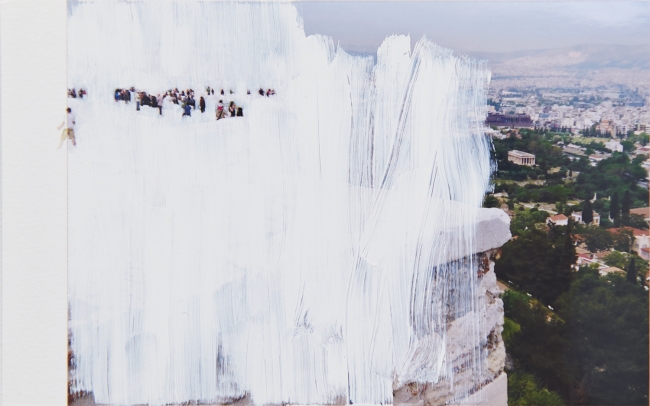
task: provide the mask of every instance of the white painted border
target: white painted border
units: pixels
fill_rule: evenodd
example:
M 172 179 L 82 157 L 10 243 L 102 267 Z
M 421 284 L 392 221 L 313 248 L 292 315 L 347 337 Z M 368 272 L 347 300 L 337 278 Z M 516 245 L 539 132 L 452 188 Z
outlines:
M 63 119 L 66 105 L 66 0 L 18 0 L 0 2 L 0 122 L 2 179 L 1 188 L 2 279 L 1 292 L 2 327 L 1 376 L 0 397 L 2 405 L 65 405 L 67 401 L 67 205 L 66 148 L 56 150 L 60 132 L 55 129 Z

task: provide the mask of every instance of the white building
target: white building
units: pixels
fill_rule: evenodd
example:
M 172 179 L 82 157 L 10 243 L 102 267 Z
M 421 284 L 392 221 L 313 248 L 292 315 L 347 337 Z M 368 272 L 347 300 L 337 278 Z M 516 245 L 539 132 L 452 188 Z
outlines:
M 613 152 L 623 152 L 623 147 L 618 139 L 613 139 L 605 143 L 605 147 Z
M 634 240 L 633 247 L 631 247 L 631 250 L 636 252 L 642 258 L 648 260 L 648 250 L 650 247 L 650 240 L 648 230 L 633 229 Z
M 597 166 L 598 163 L 603 160 L 607 159 L 611 157 L 611 154 L 603 154 L 597 153 L 599 154 L 593 154 L 589 156 L 589 159 L 591 166 Z
M 573 219 L 573 220 L 579 223 L 583 223 L 582 217 L 582 213 L 581 211 L 579 212 L 574 212 L 570 215 Z M 591 223 L 598 225 L 600 224 L 600 215 L 596 212 L 594 210 L 593 215 L 593 222 Z
M 518 165 L 522 165 L 531 166 L 535 165 L 535 155 L 521 151 L 516 150 L 512 150 L 508 152 L 508 160 Z

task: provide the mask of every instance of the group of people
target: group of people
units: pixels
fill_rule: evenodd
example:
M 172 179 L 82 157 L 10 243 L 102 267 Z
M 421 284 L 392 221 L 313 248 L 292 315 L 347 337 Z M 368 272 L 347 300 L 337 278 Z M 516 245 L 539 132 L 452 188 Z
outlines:
M 265 96 L 269 97 L 276 94 L 274 89 L 270 89 L 270 88 L 266 90 L 265 92 L 263 88 L 260 88 L 258 92 L 261 96 Z M 208 95 L 214 95 L 214 89 L 208 86 L 207 85 L 206 90 L 206 91 Z M 222 90 L 221 88 L 220 93 L 221 95 L 225 95 L 223 88 Z M 250 90 L 247 90 L 247 94 L 249 95 L 251 94 Z M 231 90 L 230 91 L 229 90 L 230 94 L 231 94 L 235 93 Z
M 73 89 L 68 89 L 68 97 L 71 98 L 76 98 L 78 97 L 82 99 L 86 95 L 86 91 L 82 88 L 80 88 L 78 92 L 77 92 L 75 88 L 71 88 Z
M 177 88 L 171 89 L 162 94 L 153 95 L 143 91 L 138 91 L 133 87 L 130 88 L 116 89 L 114 95 L 115 102 L 122 101 L 128 104 L 134 98 L 136 102 L 136 110 L 139 111 L 142 106 L 147 106 L 158 109 L 161 116 L 162 114 L 163 104 L 165 101 L 182 106 L 182 116 L 191 116 L 193 110 L 197 110 L 197 102 L 195 98 L 195 93 L 193 89 L 180 90 Z M 230 101 L 226 107 L 223 98 L 218 101 L 215 112 L 217 120 L 228 117 L 243 117 L 243 108 L 236 105 L 234 101 Z M 258 92 L 261 96 L 265 96 L 269 97 L 276 94 L 274 89 L 266 89 L 260 88 Z M 198 101 L 198 108 L 203 114 L 206 109 L 206 99 L 201 95 Z M 215 96 L 215 89 L 208 86 L 206 88 L 207 97 Z M 225 92 L 222 88 L 218 93 L 225 97 Z M 230 95 L 234 94 L 233 90 L 229 90 Z M 251 94 L 250 90 L 247 90 L 247 95 Z
M 129 89 L 116 89 L 115 92 L 114 97 L 116 102 L 119 101 L 123 101 L 126 103 L 130 102 L 132 93 L 135 93 L 135 89 L 132 87 Z
M 230 117 L 243 116 L 243 108 L 238 106 L 232 101 L 230 102 L 227 110 L 226 110 L 222 100 L 219 100 L 216 109 L 216 119 L 219 120 L 226 117 Z
M 159 94 L 153 95 L 143 91 L 138 91 L 133 87 L 129 88 L 115 89 L 114 98 L 116 102 L 123 101 L 128 104 L 135 98 L 136 104 L 136 110 L 139 111 L 141 106 L 147 106 L 159 109 L 159 114 L 162 115 L 163 102 L 166 100 L 177 105 L 182 105 L 182 116 L 191 116 L 192 110 L 197 110 L 197 103 L 195 99 L 195 94 L 193 89 L 180 90 L 176 88 L 166 91 L 162 96 Z M 230 101 L 226 107 L 222 98 L 218 102 L 215 109 L 216 121 L 228 117 L 243 117 L 243 108 L 236 105 L 234 101 Z M 64 128 L 61 137 L 60 148 L 66 139 L 70 139 L 73 145 L 76 146 L 76 141 L 74 132 L 75 122 L 75 117 L 70 108 L 66 108 L 66 118 L 58 129 Z M 73 98 L 83 98 L 87 93 L 85 89 L 81 88 L 78 91 L 74 88 L 68 90 L 68 97 Z M 276 94 L 274 89 L 266 89 L 260 88 L 258 92 L 261 96 L 269 97 Z M 206 99 L 201 95 L 198 102 L 198 108 L 203 114 L 206 109 Z M 206 88 L 207 97 L 215 96 L 215 89 L 208 86 Z M 226 94 L 222 88 L 219 92 L 223 97 Z M 247 95 L 251 94 L 250 90 L 247 90 Z M 231 95 L 235 93 L 231 90 L 229 92 Z
M 269 97 L 276 94 L 274 89 L 267 89 L 266 94 L 267 97 Z M 264 92 L 263 88 L 260 88 L 258 92 L 261 96 L 264 96 L 265 94 L 265 90 Z

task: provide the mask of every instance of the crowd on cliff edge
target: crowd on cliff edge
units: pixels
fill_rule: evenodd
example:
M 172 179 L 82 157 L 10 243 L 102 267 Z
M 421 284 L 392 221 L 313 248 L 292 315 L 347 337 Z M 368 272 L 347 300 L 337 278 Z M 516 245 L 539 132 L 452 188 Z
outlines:
M 161 94 L 153 95 L 143 91 L 139 91 L 133 88 L 116 89 L 114 95 L 115 102 L 123 101 L 127 104 L 135 100 L 137 111 L 146 106 L 158 109 L 161 116 L 165 102 L 182 106 L 182 116 L 191 116 L 193 110 L 197 110 L 197 103 L 193 89 L 180 90 L 176 88 L 168 90 L 161 97 Z M 222 88 L 215 96 L 215 89 L 207 86 L 205 96 L 200 96 L 198 102 L 198 109 L 201 113 L 205 113 L 206 107 L 206 98 L 212 97 L 215 101 L 219 99 L 215 109 L 216 121 L 228 117 L 243 117 L 243 107 L 236 105 L 234 101 L 224 103 L 225 93 Z M 71 109 L 67 107 L 65 120 L 57 129 L 63 129 L 59 149 L 66 139 L 70 139 L 73 146 L 77 146 L 74 132 L 75 122 L 75 117 Z M 70 88 L 67 97 L 83 99 L 87 94 L 85 89 Z M 276 94 L 274 90 L 260 88 L 257 93 L 263 97 L 270 97 Z M 235 95 L 231 89 L 228 94 Z M 251 94 L 250 90 L 247 90 L 247 95 Z
M 243 117 L 243 108 L 236 105 L 234 101 L 224 102 L 226 95 L 222 88 L 215 97 L 215 89 L 208 86 L 206 89 L 206 94 L 199 97 L 198 108 L 194 90 L 192 89 L 179 90 L 178 88 L 171 89 L 162 94 L 153 95 L 143 91 L 138 91 L 134 87 L 115 90 L 114 97 L 115 102 L 123 101 L 128 104 L 134 100 L 138 111 L 145 106 L 158 109 L 161 116 L 163 108 L 166 103 L 178 105 L 182 106 L 182 116 L 191 116 L 193 111 L 198 109 L 201 113 L 205 113 L 206 107 L 206 97 L 210 97 L 219 98 L 215 111 L 216 120 L 228 117 Z M 265 90 L 260 88 L 258 92 L 261 96 L 269 97 L 276 94 L 274 89 L 269 89 Z M 229 95 L 235 94 L 231 89 Z M 251 94 L 249 89 L 246 94 Z

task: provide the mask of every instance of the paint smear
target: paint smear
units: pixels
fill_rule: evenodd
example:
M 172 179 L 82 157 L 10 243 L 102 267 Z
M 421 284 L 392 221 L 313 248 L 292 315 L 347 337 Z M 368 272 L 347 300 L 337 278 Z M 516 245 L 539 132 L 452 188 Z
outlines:
M 69 150 L 69 288 L 70 328 L 75 359 L 72 390 L 92 392 L 97 403 L 162 405 L 192 401 L 227 402 L 247 396 L 256 404 L 392 403 L 394 390 L 410 382 L 454 381 L 460 372 L 480 374 L 482 358 L 476 293 L 475 220 L 491 174 L 490 141 L 484 136 L 485 90 L 491 77 L 485 65 L 422 39 L 411 49 L 409 36 L 388 36 L 377 51 L 377 59 L 349 55 L 325 36 L 305 36 L 297 9 L 288 3 L 170 2 L 74 2 L 69 9 L 69 87 L 86 88 L 86 98 L 69 100 L 77 121 L 77 147 Z M 180 106 L 165 103 L 160 117 L 158 110 L 113 101 L 114 89 L 134 86 L 155 95 L 174 87 L 189 88 L 206 97 L 207 111 L 183 118 Z M 244 107 L 244 116 L 215 121 L 215 107 L 220 98 Z M 451 339 L 470 349 L 462 367 L 449 363 Z M 462 333 L 449 337 L 448 321 L 466 315 Z M 277 95 L 265 98 L 256 93 L 259 87 L 276 89 Z M 205 86 L 226 90 L 224 95 L 205 96 Z M 469 384 L 454 385 L 456 398 L 469 392 Z

